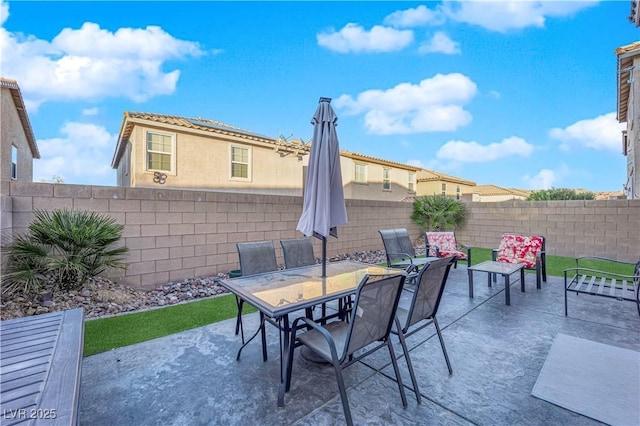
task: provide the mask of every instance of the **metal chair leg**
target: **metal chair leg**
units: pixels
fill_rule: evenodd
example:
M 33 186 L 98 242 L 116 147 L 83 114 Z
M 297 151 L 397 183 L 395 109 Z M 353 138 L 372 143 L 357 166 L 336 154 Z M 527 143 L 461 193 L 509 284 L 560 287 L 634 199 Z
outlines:
M 445 359 L 449 372 L 450 376 L 453 373 L 452 369 L 448 355 L 446 349 L 443 337 L 438 323 L 434 315 L 433 321 L 440 341 L 440 342 L 443 352 Z
M 408 348 L 406 344 L 406 340 L 400 326 L 398 319 L 396 317 L 395 321 L 398 332 L 398 336 L 402 347 L 404 356 L 407 364 L 417 401 L 419 405 L 421 402 L 421 396 L 411 360 L 409 356 L 409 352 Z

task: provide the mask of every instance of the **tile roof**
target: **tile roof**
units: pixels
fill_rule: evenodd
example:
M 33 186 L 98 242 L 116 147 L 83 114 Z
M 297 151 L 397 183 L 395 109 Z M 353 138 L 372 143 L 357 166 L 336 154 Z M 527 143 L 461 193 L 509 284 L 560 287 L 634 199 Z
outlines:
M 486 196 L 501 195 L 511 195 L 518 196 L 526 198 L 528 197 L 528 192 L 512 188 L 506 188 L 495 185 L 489 184 L 484 185 L 478 185 L 473 188 L 471 192 Z
M 289 142 L 281 138 L 274 138 L 266 136 L 244 129 L 224 123 L 218 121 L 206 119 L 201 117 L 191 118 L 174 115 L 157 114 L 153 113 L 125 111 L 119 136 L 111 166 L 116 169 L 118 164 L 124 153 L 126 145 L 136 123 L 150 122 L 166 126 L 176 126 L 191 130 L 208 132 L 216 134 L 233 136 L 255 142 L 270 144 L 276 148 L 298 153 L 302 155 L 308 154 L 310 149 L 310 143 L 304 143 L 299 140 L 293 140 Z
M 406 164 L 383 159 L 378 158 L 345 150 L 341 150 L 339 155 L 356 160 L 366 161 L 383 165 L 387 165 L 408 170 L 416 172 L 422 168 Z
M 40 158 L 40 155 L 26 109 L 19 86 L 15 80 L 0 77 L 0 88 L 8 88 L 11 94 L 26 136 L 33 158 Z
M 417 181 L 419 182 L 440 181 L 440 180 L 474 186 L 476 185 L 476 182 L 443 173 L 425 169 L 421 169 L 428 174 L 426 177 L 419 178 Z
M 617 118 L 619 122 L 627 122 L 627 110 L 628 100 L 632 84 L 628 83 L 630 79 L 631 75 L 629 68 L 633 66 L 634 57 L 640 55 L 640 41 L 635 42 L 624 46 L 618 47 L 615 51 L 615 53 L 618 58 L 617 71 L 617 83 L 618 87 L 617 94 L 618 99 Z

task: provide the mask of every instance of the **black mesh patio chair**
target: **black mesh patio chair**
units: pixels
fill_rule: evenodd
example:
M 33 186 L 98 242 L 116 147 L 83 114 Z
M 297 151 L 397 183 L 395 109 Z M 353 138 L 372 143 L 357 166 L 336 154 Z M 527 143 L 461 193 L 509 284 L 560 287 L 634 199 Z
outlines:
M 309 238 L 298 238 L 296 239 L 291 239 L 281 240 L 280 242 L 283 252 L 285 267 L 287 269 L 313 265 L 317 262 L 314 254 L 312 242 Z
M 397 334 L 401 343 L 418 403 L 422 401 L 405 339 L 433 323 L 435 327 L 442 349 L 449 372 L 452 375 L 452 369 L 438 322 L 436 316 L 451 266 L 455 263 L 457 257 L 451 256 L 436 260 L 425 266 L 420 272 L 416 281 L 416 286 L 408 309 L 398 307 L 396 315 L 396 328 L 392 329 L 392 333 Z
M 331 322 L 323 326 L 307 318 L 301 317 L 295 320 L 292 328 L 293 332 L 287 361 L 286 384 L 286 392 L 290 389 L 294 351 L 296 346 L 303 345 L 328 362 L 334 367 L 347 425 L 353 424 L 342 372 L 345 368 L 383 347 L 388 347 L 403 405 L 406 409 L 407 402 L 393 347 L 389 338 L 402 288 L 406 275 L 401 275 L 368 275 L 363 278 L 357 290 L 350 322 L 340 321 Z M 298 335 L 299 322 L 303 322 L 311 329 Z M 355 352 L 376 342 L 379 343 L 355 357 Z
M 385 249 L 388 267 L 405 269 L 408 272 L 417 272 L 423 266 L 433 260 L 426 257 L 416 257 L 416 253 L 407 230 L 403 228 L 397 229 L 379 230 L 383 243 Z
M 277 271 L 278 267 L 276 260 L 275 250 L 272 241 L 262 241 L 258 242 L 236 243 L 239 259 L 240 268 L 242 276 L 245 276 Z M 235 332 L 236 335 L 241 334 L 242 342 L 245 343 L 242 321 L 242 310 L 244 301 L 236 295 L 236 302 L 238 307 L 238 311 Z M 266 339 L 264 327 L 263 314 L 260 312 L 260 318 L 263 346 L 263 357 L 266 362 L 267 358 L 266 351 Z

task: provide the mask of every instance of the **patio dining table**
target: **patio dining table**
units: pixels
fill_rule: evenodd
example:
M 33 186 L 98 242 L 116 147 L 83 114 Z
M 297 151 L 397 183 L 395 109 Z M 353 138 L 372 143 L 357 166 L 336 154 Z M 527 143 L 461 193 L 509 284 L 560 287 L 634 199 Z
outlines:
M 238 351 L 237 359 L 239 360 L 241 351 L 258 333 L 264 326 L 264 320 L 278 327 L 280 339 L 280 389 L 278 399 L 278 407 L 284 406 L 284 354 L 288 353 L 292 332 L 289 317 L 293 312 L 343 298 L 355 293 L 359 284 L 366 275 L 390 275 L 405 274 L 401 270 L 351 261 L 330 262 L 326 266 L 326 277 L 322 277 L 322 265 L 319 264 L 267 273 L 222 280 L 220 284 L 235 295 L 256 308 L 261 314 L 260 328 Z M 267 350 L 263 340 L 263 351 Z

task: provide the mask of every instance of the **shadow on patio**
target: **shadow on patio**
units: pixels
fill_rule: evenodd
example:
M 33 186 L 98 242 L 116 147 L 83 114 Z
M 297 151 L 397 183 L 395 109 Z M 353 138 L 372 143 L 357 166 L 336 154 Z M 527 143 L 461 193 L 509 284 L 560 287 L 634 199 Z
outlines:
M 640 352 L 640 319 L 634 304 L 585 295 L 569 294 L 569 317 L 564 316 L 563 278 L 552 277 L 536 291 L 534 275 L 526 274 L 526 293 L 520 293 L 518 279 L 511 283 L 511 306 L 504 305 L 504 288 L 500 280 L 489 289 L 479 273 L 475 281 L 474 300 L 468 297 L 467 268 L 461 265 L 451 271 L 438 316 L 453 369 L 453 375 L 449 375 L 434 328 L 428 327 L 407 340 L 423 399 L 419 406 L 412 391 L 407 392 L 409 407 L 403 410 L 387 351 L 380 351 L 344 371 L 350 404 L 355 424 L 428 424 L 535 425 L 548 424 L 581 425 L 601 423 L 530 395 L 555 337 L 560 333 Z M 80 425 L 204 425 L 208 424 L 329 425 L 345 423 L 333 367 L 308 363 L 296 350 L 291 389 L 286 395 L 284 408 L 277 408 L 279 378 L 278 337 L 275 327 L 268 326 L 269 361 L 263 362 L 259 341 L 253 342 L 244 350 L 240 362 L 234 360 L 241 339 L 234 335 L 235 318 L 222 322 L 89 357 L 83 363 L 80 403 Z M 257 313 L 245 317 L 246 330 L 256 329 L 258 322 Z M 405 386 L 412 386 L 403 358 L 399 362 Z M 392 336 L 398 355 L 402 353 L 396 336 Z

